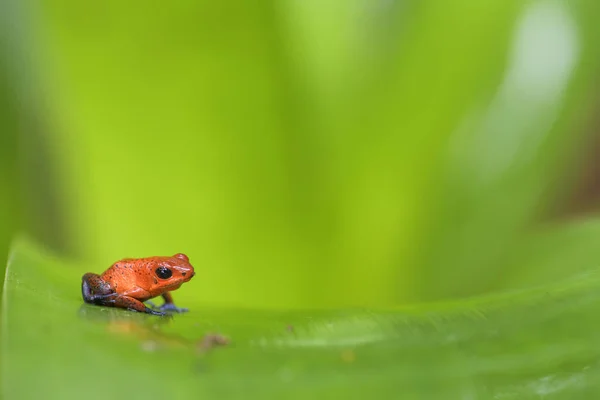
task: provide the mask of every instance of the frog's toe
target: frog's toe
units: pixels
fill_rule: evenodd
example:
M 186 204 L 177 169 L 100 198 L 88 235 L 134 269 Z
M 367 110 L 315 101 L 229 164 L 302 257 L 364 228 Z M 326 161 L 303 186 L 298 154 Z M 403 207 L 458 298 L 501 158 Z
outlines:
M 181 313 L 187 312 L 190 310 L 187 308 L 181 308 L 174 305 L 176 304 L 170 303 L 164 303 L 160 308 L 161 311 L 165 311 Z
M 158 316 L 163 316 L 168 315 L 164 312 L 158 311 L 148 307 L 145 309 L 145 313 Z

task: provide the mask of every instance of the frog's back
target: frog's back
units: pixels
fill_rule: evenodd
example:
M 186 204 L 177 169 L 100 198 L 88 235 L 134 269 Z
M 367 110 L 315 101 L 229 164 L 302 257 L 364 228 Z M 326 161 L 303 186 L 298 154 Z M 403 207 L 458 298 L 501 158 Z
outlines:
M 137 262 L 140 260 L 130 259 L 123 259 L 114 264 L 101 275 L 102 279 L 109 283 L 116 292 L 126 291 L 134 288 L 139 285 L 141 280 L 147 279 L 147 275 L 144 271 L 144 268 Z

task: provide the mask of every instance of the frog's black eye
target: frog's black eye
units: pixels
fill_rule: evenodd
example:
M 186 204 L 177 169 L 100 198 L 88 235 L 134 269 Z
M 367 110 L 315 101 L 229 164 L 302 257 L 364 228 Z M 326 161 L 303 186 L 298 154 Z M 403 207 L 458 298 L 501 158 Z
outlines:
M 156 275 L 160 278 L 163 279 L 167 279 L 171 277 L 172 275 L 172 271 L 168 268 L 163 266 L 159 266 L 155 271 Z

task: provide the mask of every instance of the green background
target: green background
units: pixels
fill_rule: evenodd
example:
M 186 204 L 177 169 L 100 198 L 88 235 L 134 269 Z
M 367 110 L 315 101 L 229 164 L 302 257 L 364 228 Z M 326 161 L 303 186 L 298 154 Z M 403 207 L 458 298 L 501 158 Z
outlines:
M 253 343 L 262 335 L 269 344 L 284 320 L 291 320 L 323 346 L 325 355 L 299 352 L 299 369 L 328 371 L 322 381 L 307 372 L 294 388 L 324 395 L 354 376 L 366 379 L 366 387 L 392 390 L 384 382 L 405 373 L 412 364 L 425 383 L 414 387 L 415 396 L 437 379 L 452 381 L 447 373 L 458 365 L 471 365 L 461 373 L 456 395 L 506 393 L 510 385 L 528 387 L 523 374 L 490 381 L 478 379 L 486 364 L 469 364 L 471 357 L 489 357 L 470 337 L 489 331 L 499 320 L 484 325 L 463 315 L 482 312 L 489 295 L 499 314 L 516 327 L 536 313 L 552 317 L 512 334 L 519 339 L 493 342 L 489 363 L 500 370 L 515 368 L 496 356 L 514 350 L 525 360 L 536 345 L 550 357 L 573 332 L 560 331 L 545 340 L 546 325 L 571 326 L 580 320 L 580 331 L 593 332 L 594 303 L 583 288 L 594 288 L 599 252 L 594 244 L 600 233 L 595 215 L 572 207 L 593 156 L 597 78 L 600 65 L 600 4 L 595 0 L 391 1 L 308 1 L 227 3 L 181 0 L 164 3 L 108 0 L 91 4 L 67 0 L 40 2 L 9 0 L 0 5 L 2 37 L 0 57 L 0 218 L 0 248 L 8 249 L 16 231 L 21 239 L 13 244 L 3 307 L 3 350 L 12 349 L 4 366 L 30 359 L 4 377 L 20 383 L 32 362 L 48 362 L 60 371 L 79 371 L 84 359 L 108 351 L 92 371 L 131 357 L 133 369 L 145 364 L 137 339 L 130 337 L 131 352 L 109 351 L 112 336 L 85 319 L 74 319 L 83 272 L 101 272 L 119 258 L 187 253 L 196 269 L 197 276 L 174 294 L 176 302 L 193 310 L 163 328 L 191 338 L 216 327 L 238 337 L 241 350 L 225 357 L 221 375 L 249 373 L 232 365 L 257 363 L 257 376 L 267 380 L 278 362 L 294 360 L 298 354 L 274 350 L 262 369 Z M 378 310 L 366 320 L 368 334 L 383 340 L 365 353 L 368 361 L 349 376 L 321 357 L 339 358 L 339 351 L 305 320 L 315 317 L 315 326 L 326 327 L 329 316 L 345 315 L 341 336 L 363 328 L 352 309 Z M 419 339 L 416 351 L 398 343 L 429 314 L 430 306 L 441 320 L 450 319 L 438 335 Z M 436 345 L 454 329 L 465 335 L 468 351 L 448 349 L 448 361 L 434 360 Z M 219 394 L 220 385 L 194 388 L 184 370 L 180 393 Z M 532 368 L 532 381 L 556 373 L 574 374 L 573 370 Z M 55 354 L 67 352 L 71 342 L 84 350 L 67 362 Z M 398 360 L 409 350 L 405 362 L 385 358 L 387 340 Z M 569 364 L 594 371 L 593 351 L 585 362 Z M 162 356 L 173 365 L 185 359 L 176 351 Z M 46 376 L 74 396 L 79 388 Z M 553 315 L 559 292 L 569 306 Z M 579 317 L 572 312 L 584 297 L 590 301 Z M 589 336 L 582 334 L 569 343 L 588 344 Z M 52 333 L 45 337 L 30 333 L 47 327 Z M 455 328 L 446 306 L 460 316 Z M 535 297 L 548 286 L 551 299 Z M 60 337 L 59 329 L 68 329 L 72 336 Z M 378 372 L 382 381 L 365 378 Z M 255 329 L 248 321 L 257 313 Z M 404 316 L 411 308 L 418 317 Z
M 30 177 L 29 207 L 40 217 L 28 224 L 48 242 L 79 257 L 92 270 L 102 270 L 119 258 L 186 252 L 201 272 L 192 287 L 181 294 L 210 303 L 268 307 L 375 306 L 468 295 L 504 287 L 516 270 L 507 267 L 512 247 L 571 182 L 564 178 L 588 131 L 598 57 L 594 2 L 538 2 L 496 1 L 478 5 L 472 1 L 411 3 L 328 2 L 270 2 L 236 5 L 178 1 L 165 6 L 105 1 L 98 4 L 44 3 L 16 15 L 30 28 L 20 37 L 25 68 L 19 71 L 21 91 L 34 94 L 22 149 Z

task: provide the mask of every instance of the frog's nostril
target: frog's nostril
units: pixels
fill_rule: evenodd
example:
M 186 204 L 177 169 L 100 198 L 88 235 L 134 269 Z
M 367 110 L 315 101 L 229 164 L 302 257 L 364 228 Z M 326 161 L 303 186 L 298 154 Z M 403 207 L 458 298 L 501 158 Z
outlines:
M 186 276 L 187 273 L 186 272 L 182 272 L 182 276 Z

